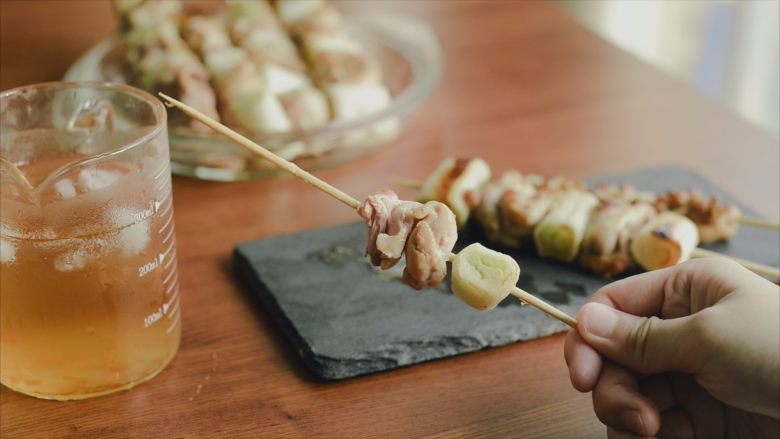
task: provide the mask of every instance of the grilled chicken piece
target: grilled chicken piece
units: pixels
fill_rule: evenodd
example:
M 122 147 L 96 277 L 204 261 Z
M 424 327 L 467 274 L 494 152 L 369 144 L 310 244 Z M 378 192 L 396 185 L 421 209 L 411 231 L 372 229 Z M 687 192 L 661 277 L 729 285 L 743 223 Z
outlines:
M 593 189 L 594 194 L 601 200 L 606 201 L 619 201 L 627 203 L 642 203 L 653 204 L 657 198 L 654 193 L 647 191 L 641 191 L 629 184 L 614 185 L 606 184 L 598 184 Z
M 415 210 L 414 216 L 417 220 L 407 242 L 405 251 L 406 265 L 403 275 L 403 281 L 412 288 L 419 289 L 438 286 L 444 279 L 447 273 L 446 263 L 457 239 L 457 226 L 455 216 L 447 206 L 439 202 L 430 201 Z
M 454 215 L 444 204 L 433 201 L 423 204 L 410 201 L 399 200 L 396 194 L 391 191 L 383 191 L 367 198 L 359 210 L 359 214 L 366 220 L 368 227 L 368 239 L 366 253 L 373 265 L 386 269 L 395 265 L 403 254 L 407 258 L 402 281 L 416 289 L 438 286 L 447 274 L 446 263 L 457 238 L 457 228 Z
M 503 193 L 499 207 L 499 217 L 502 232 L 498 239 L 502 244 L 514 247 L 519 247 L 531 237 L 534 229 L 550 210 L 556 200 L 561 194 L 560 190 L 532 185 L 527 178 L 525 184 L 511 186 Z
M 656 199 L 655 206 L 660 211 L 672 211 L 684 215 L 694 222 L 698 228 L 700 243 L 705 244 L 717 241 L 728 240 L 734 237 L 738 230 L 741 213 L 737 207 L 729 203 L 720 203 L 715 196 L 707 198 L 696 190 L 689 191 L 667 192 Z
M 448 158 L 443 161 L 429 178 L 423 184 L 417 199 L 422 202 L 434 200 L 446 204 L 455 213 L 459 229 L 464 227 L 469 218 L 472 206 L 469 205 L 466 194 L 475 191 L 480 191 L 483 185 L 489 181 L 491 173 L 489 166 L 481 158 L 463 159 Z
M 612 201 L 601 201 L 598 207 L 592 213 L 583 239 L 579 261 L 582 266 L 600 276 L 607 278 L 617 275 L 631 268 L 634 264 L 629 248 L 632 236 L 655 215 L 655 208 L 645 203 L 632 204 L 628 202 L 617 200 Z
M 467 194 L 467 200 L 476 204 L 474 215 L 490 240 L 512 247 L 521 247 L 531 236 L 534 228 L 548 212 L 555 201 L 566 187 L 571 187 L 572 183 L 559 179 L 547 180 L 540 176 L 532 174 L 524 175 L 514 171 L 510 171 L 503 174 L 500 179 L 489 182 L 484 186 L 478 196 L 473 191 Z

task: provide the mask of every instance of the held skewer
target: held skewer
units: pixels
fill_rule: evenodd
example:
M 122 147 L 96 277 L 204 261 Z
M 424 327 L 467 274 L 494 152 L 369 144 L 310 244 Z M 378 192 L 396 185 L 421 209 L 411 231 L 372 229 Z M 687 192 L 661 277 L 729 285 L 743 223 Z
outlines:
M 322 191 L 355 210 L 359 209 L 361 205 L 359 201 L 335 187 L 313 175 L 303 170 L 295 164 L 280 157 L 233 130 L 198 111 L 162 93 L 158 93 L 166 102 L 166 106 L 177 108 L 189 116 L 201 122 L 219 133 L 272 163 L 279 168 L 303 180 L 312 186 Z
M 359 201 L 337 188 L 302 169 L 296 165 L 276 155 L 247 138 L 200 112 L 162 93 L 158 93 L 168 107 L 175 107 L 194 119 L 199 121 L 219 133 L 272 163 L 279 168 L 305 181 L 312 186 L 322 191 L 348 206 L 357 211 L 362 206 Z M 515 297 L 573 328 L 576 327 L 576 320 L 562 311 L 527 292 L 515 286 L 510 292 Z M 452 262 L 455 258 L 456 254 L 449 254 Z
M 535 296 L 523 290 L 518 287 L 514 287 L 510 293 L 512 295 L 517 298 L 522 302 L 531 305 L 562 322 L 572 328 L 576 328 L 577 323 L 574 318 L 565 313 Z

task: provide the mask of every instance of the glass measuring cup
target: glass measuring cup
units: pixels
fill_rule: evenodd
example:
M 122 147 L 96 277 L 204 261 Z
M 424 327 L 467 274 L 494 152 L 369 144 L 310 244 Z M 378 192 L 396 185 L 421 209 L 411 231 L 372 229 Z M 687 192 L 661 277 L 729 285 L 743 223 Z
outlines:
M 180 313 L 166 116 L 162 103 L 143 91 L 117 84 L 63 82 L 27 86 L 0 93 L 0 382 L 22 393 L 49 399 L 81 399 L 127 389 L 156 375 L 173 359 L 180 341 Z

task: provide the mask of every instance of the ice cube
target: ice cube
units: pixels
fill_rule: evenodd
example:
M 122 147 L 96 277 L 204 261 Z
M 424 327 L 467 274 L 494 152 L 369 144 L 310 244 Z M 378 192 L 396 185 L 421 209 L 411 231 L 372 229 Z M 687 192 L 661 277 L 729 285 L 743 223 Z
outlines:
M 129 256 L 138 254 L 146 248 L 150 240 L 150 231 L 148 217 L 149 215 L 144 211 L 139 211 L 129 208 L 122 207 L 113 210 L 110 214 L 112 222 L 118 227 L 123 227 L 118 234 L 117 239 L 117 244 L 120 248 L 123 255 Z
M 14 262 L 16 255 L 16 246 L 11 242 L 6 239 L 0 238 L 0 263 L 6 264 Z
M 92 191 L 101 189 L 109 186 L 118 180 L 121 175 L 118 173 L 96 168 L 83 169 L 79 174 L 79 183 L 85 191 Z
M 62 272 L 66 272 L 83 269 L 86 265 L 88 260 L 88 250 L 86 246 L 73 251 L 57 255 L 54 260 L 54 265 L 55 269 Z
M 83 269 L 90 263 L 104 257 L 107 249 L 106 240 L 101 238 L 75 238 L 63 240 L 51 241 L 41 247 L 51 251 L 56 251 L 61 252 L 54 258 L 53 263 L 56 270 L 66 272 Z
M 77 193 L 74 185 L 71 180 L 66 178 L 62 180 L 57 181 L 54 186 L 61 199 L 66 199 L 74 197 Z
M 112 104 L 108 101 L 103 99 L 91 100 L 93 99 L 85 99 L 76 109 L 69 119 L 67 127 L 69 131 L 74 132 L 94 133 L 113 130 L 114 123 L 113 108 Z
M 150 241 L 149 230 L 149 222 L 145 220 L 137 223 L 120 231 L 118 238 L 123 254 L 128 256 L 135 255 L 144 250 Z

